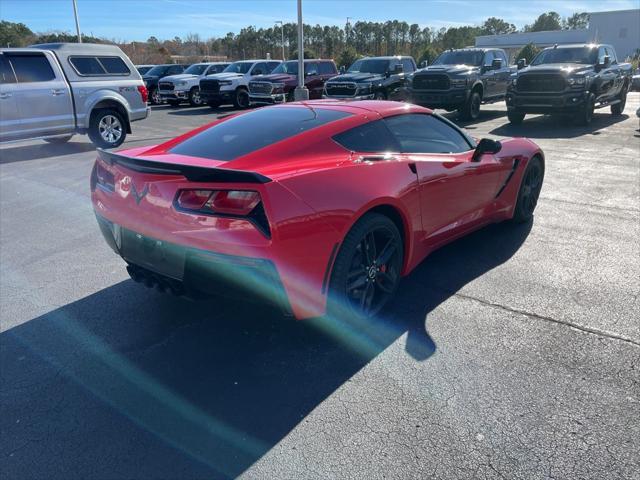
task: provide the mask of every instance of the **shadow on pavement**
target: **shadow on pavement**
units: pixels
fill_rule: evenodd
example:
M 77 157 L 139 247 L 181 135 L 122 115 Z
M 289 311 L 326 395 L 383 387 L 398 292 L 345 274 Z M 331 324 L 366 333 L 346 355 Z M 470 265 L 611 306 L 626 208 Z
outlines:
M 625 114 L 614 116 L 607 111 L 602 111 L 600 114 L 597 110 L 589 126 L 579 126 L 574 124 L 570 118 L 559 116 L 538 115 L 536 116 L 527 116 L 521 125 L 514 125 L 506 123 L 490 131 L 494 135 L 510 137 L 547 138 L 573 138 L 585 135 L 600 135 L 599 130 L 604 129 L 620 122 L 627 120 L 629 116 Z
M 17 162 L 49 158 L 53 157 L 83 153 L 95 150 L 95 146 L 89 142 L 76 142 L 72 141 L 62 144 L 52 144 L 44 142 L 33 145 L 18 145 L 0 149 L 0 164 L 7 164 Z
M 167 113 L 170 115 L 185 116 L 208 115 L 206 114 L 212 115 L 217 114 L 215 115 L 234 113 L 240 112 L 241 110 L 234 109 L 234 106 L 223 106 L 214 108 L 207 106 L 202 107 L 180 107 L 174 108 Z
M 22 324 L 0 335 L 1 408 L 0 427 L 4 478 L 232 478 L 243 472 L 301 423 L 305 417 L 387 347 L 408 331 L 406 352 L 419 362 L 431 357 L 437 347 L 427 332 L 429 313 L 466 284 L 509 259 L 524 242 L 532 226 L 503 224 L 488 227 L 435 253 L 403 282 L 399 293 L 387 312 L 386 317 L 365 328 L 324 319 L 297 322 L 258 306 L 217 299 L 198 303 L 158 294 L 127 280 Z

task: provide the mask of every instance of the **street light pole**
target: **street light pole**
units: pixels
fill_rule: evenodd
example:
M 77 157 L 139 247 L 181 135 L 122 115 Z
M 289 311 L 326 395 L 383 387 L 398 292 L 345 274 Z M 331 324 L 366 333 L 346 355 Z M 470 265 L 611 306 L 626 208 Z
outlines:
M 73 5 L 75 20 L 76 27 L 77 33 L 78 43 L 82 43 L 82 37 L 81 35 L 79 21 L 78 16 L 77 5 L 76 0 L 73 0 Z
M 294 91 L 294 100 L 298 101 L 307 100 L 309 99 L 309 92 L 304 83 L 304 38 L 303 29 L 302 6 L 302 0 L 297 0 L 298 22 L 298 85 Z
M 277 21 L 274 23 L 282 25 L 281 26 L 281 38 L 282 56 L 282 60 L 285 61 L 286 60 L 285 55 L 285 51 L 284 34 L 283 21 Z

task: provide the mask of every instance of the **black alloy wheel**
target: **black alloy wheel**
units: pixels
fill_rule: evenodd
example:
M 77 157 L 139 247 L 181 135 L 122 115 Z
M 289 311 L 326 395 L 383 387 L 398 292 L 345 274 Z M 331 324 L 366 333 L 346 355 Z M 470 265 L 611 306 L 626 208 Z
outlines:
M 374 99 L 377 100 L 386 100 L 387 98 L 387 96 L 384 91 L 380 90 L 381 91 L 377 91 L 374 95 Z
M 245 109 L 249 107 L 249 96 L 248 91 L 240 87 L 234 94 L 233 103 L 235 108 L 240 109 Z
M 591 93 L 587 99 L 586 98 L 583 108 L 579 112 L 577 117 L 577 121 L 578 125 L 586 126 L 590 124 L 593 118 L 595 107 L 595 95 Z
M 513 110 L 508 110 L 507 115 L 508 119 L 510 123 L 516 125 L 520 125 L 523 121 L 525 117 L 525 113 Z
M 519 191 L 513 219 L 517 223 L 522 223 L 528 221 L 532 218 L 541 190 L 544 177 L 544 167 L 540 157 L 536 156 L 530 160 L 524 173 L 523 179 Z
M 330 315 L 343 316 L 355 316 L 359 318 L 373 318 L 393 296 L 398 286 L 403 258 L 403 248 L 401 236 L 395 224 L 387 217 L 381 214 L 371 213 L 359 220 L 347 235 L 340 249 L 334 265 L 330 284 L 329 311 Z
M 615 104 L 610 107 L 612 115 L 617 116 L 622 115 L 626 106 L 627 94 L 628 91 L 626 85 L 624 85 L 618 97 L 619 103 Z
M 471 93 L 469 98 L 462 108 L 459 111 L 459 115 L 461 119 L 466 120 L 477 120 L 480 114 L 480 107 L 482 99 L 479 92 L 476 90 Z

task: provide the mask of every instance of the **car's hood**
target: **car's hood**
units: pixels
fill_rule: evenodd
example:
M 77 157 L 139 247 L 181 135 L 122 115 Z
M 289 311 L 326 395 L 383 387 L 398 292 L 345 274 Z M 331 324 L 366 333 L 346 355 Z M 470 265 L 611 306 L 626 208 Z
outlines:
M 216 74 L 208 75 L 203 78 L 222 80 L 228 80 L 239 79 L 244 77 L 244 75 L 242 74 L 231 72 L 224 72 Z
M 350 82 L 361 83 L 368 82 L 379 81 L 385 78 L 383 74 L 377 74 L 362 72 L 356 73 L 346 73 L 332 78 L 328 81 L 337 83 L 344 82 Z
M 165 77 L 162 78 L 163 81 L 170 82 L 174 82 L 192 79 L 194 79 L 198 77 L 197 75 L 189 74 L 176 74 L 178 75 L 173 75 Z
M 273 74 L 260 76 L 254 80 L 257 81 L 265 81 L 275 83 L 297 83 L 297 75 L 287 74 L 282 74 Z
M 416 74 L 425 73 L 443 73 L 455 75 L 458 74 L 467 73 L 471 71 L 476 71 L 480 68 L 476 66 L 461 64 L 456 65 L 435 65 L 429 66 L 416 72 Z
M 526 67 L 518 71 L 520 74 L 529 72 L 536 73 L 561 73 L 566 75 L 571 74 L 580 73 L 593 70 L 593 66 L 589 65 L 570 63 L 560 63 L 556 64 L 544 64 Z

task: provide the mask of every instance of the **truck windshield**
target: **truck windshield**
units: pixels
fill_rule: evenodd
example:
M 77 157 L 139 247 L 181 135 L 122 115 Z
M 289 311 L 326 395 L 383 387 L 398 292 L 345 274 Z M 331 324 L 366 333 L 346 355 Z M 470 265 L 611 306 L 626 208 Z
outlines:
M 288 61 L 280 64 L 270 73 L 275 74 L 282 73 L 286 74 L 297 75 L 298 71 L 298 61 Z
M 485 52 L 478 50 L 474 51 L 469 49 L 468 51 L 450 51 L 442 53 L 433 63 L 433 65 L 459 65 L 463 64 L 465 65 L 480 66 Z
M 364 58 L 366 59 L 361 59 L 354 62 L 348 70 L 348 72 L 353 73 L 360 73 L 358 72 L 367 73 L 382 74 L 386 73 L 389 68 L 390 60 L 382 59 L 368 59 Z
M 206 69 L 209 66 L 206 64 L 196 64 L 192 65 L 183 72 L 184 73 L 186 74 L 199 75 L 203 74 Z
M 168 66 L 164 65 L 159 65 L 150 69 L 146 74 L 146 75 L 151 76 L 164 76 L 164 75 L 168 68 Z
M 596 64 L 597 56 L 597 48 L 587 47 L 576 47 L 574 48 L 553 48 L 544 50 L 537 55 L 531 63 L 531 65 L 550 64 L 572 63 L 583 64 L 588 64 L 592 65 Z
M 231 64 L 222 71 L 228 73 L 233 73 L 246 74 L 250 70 L 253 65 L 253 62 L 236 62 Z

